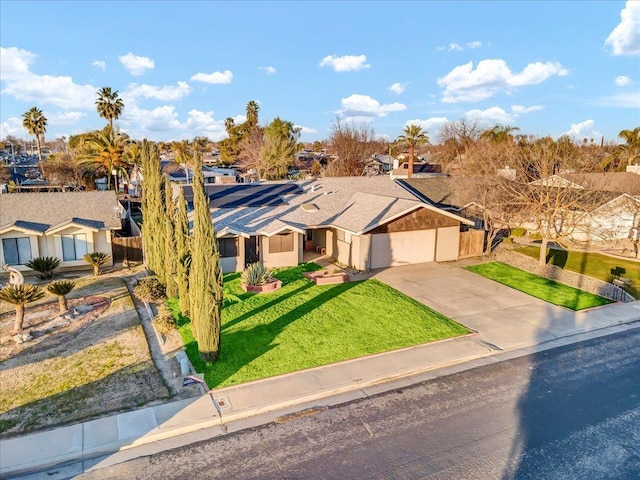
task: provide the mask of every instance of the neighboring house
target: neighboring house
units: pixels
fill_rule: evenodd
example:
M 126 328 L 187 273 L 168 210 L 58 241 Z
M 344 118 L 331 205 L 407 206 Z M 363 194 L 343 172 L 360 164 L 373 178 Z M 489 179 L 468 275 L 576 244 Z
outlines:
M 413 169 L 412 178 L 430 177 L 435 176 L 442 175 L 441 164 L 414 162 Z M 400 164 L 398 168 L 394 168 L 391 172 L 391 179 L 401 179 L 408 178 L 408 171 L 409 169 L 408 162 Z
M 60 267 L 75 267 L 88 265 L 82 258 L 85 253 L 99 252 L 112 253 L 111 240 L 113 231 L 121 229 L 121 220 L 124 210 L 117 200 L 114 191 L 94 191 L 90 192 L 50 192 L 16 193 L 0 195 L 0 264 L 9 264 L 23 271 L 29 271 L 25 264 L 35 257 L 52 256 L 61 259 Z
M 398 168 L 400 161 L 396 158 L 390 155 L 386 154 L 376 154 L 371 157 L 368 161 L 366 165 L 366 172 L 372 174 L 381 174 L 390 172 L 394 169 Z
M 176 183 L 183 184 L 192 183 L 194 174 L 192 167 L 179 166 L 174 161 L 161 161 L 161 167 L 172 183 Z M 209 167 L 203 165 L 202 170 L 205 184 L 224 183 L 236 183 L 237 170 L 230 168 Z
M 206 186 L 222 259 L 223 272 L 240 271 L 249 263 L 261 261 L 268 267 L 293 266 L 303 262 L 303 250 L 318 249 L 345 265 L 360 270 L 424 262 L 454 260 L 458 258 L 461 225 L 472 226 L 473 222 L 452 213 L 422 202 L 401 185 L 385 176 L 368 177 L 344 177 L 294 182 L 265 182 L 246 184 Z M 191 185 L 179 187 L 183 188 L 188 201 L 192 201 Z

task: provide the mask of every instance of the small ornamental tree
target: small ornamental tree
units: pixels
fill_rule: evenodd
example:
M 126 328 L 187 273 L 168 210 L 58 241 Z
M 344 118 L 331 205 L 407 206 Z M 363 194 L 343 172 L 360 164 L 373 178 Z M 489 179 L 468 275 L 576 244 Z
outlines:
M 75 285 L 74 281 L 64 280 L 60 280 L 58 281 L 53 281 L 47 286 L 47 290 L 58 297 L 59 313 L 65 313 L 68 309 L 67 300 L 66 295 L 70 293 L 74 289 Z
M 0 290 L 0 301 L 6 302 L 15 306 L 16 316 L 13 329 L 15 333 L 20 333 L 23 328 L 25 305 L 35 301 L 43 297 L 45 294 L 38 286 L 30 284 L 20 284 L 18 285 L 8 285 Z
M 194 203 L 193 236 L 191 254 L 191 265 L 189 278 L 190 292 L 190 316 L 194 335 L 198 344 L 198 349 L 201 359 L 206 362 L 215 362 L 220 355 L 220 341 L 222 290 L 222 275 L 220 267 L 220 257 L 209 206 L 209 200 L 205 191 L 201 160 L 197 152 L 194 156 L 195 163 L 193 187 Z
M 88 253 L 83 256 L 83 259 L 93 267 L 93 276 L 99 276 L 101 272 L 101 267 L 105 265 L 109 262 L 111 255 L 107 253 L 101 252 L 91 252 L 93 253 Z

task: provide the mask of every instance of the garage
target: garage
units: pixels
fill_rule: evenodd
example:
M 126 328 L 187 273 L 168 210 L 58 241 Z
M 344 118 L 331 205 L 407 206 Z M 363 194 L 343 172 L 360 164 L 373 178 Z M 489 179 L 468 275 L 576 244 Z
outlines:
M 435 260 L 435 255 L 436 229 L 429 230 L 421 230 L 387 233 L 377 233 L 371 235 L 370 253 L 371 264 L 370 268 L 379 268 L 409 264 L 418 263 L 430 262 Z

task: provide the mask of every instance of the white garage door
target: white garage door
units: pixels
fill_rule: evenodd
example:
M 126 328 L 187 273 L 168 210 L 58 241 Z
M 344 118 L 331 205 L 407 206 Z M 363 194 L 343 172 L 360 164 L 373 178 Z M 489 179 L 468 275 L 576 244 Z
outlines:
M 371 240 L 371 268 L 380 268 L 408 264 L 428 262 L 434 261 L 435 230 L 423 230 L 421 231 L 400 232 L 387 234 L 373 234 Z

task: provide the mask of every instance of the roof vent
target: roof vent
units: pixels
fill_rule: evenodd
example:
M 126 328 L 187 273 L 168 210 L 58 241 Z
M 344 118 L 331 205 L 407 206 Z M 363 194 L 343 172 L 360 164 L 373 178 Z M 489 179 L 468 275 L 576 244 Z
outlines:
M 311 186 L 311 192 L 316 192 L 317 188 L 321 185 L 317 184 L 315 184 Z
M 300 205 L 302 209 L 306 212 L 314 212 L 319 210 L 317 206 L 315 204 L 309 203 L 304 203 Z
M 336 193 L 333 191 L 327 191 L 323 193 L 325 194 L 323 195 L 328 195 Z

